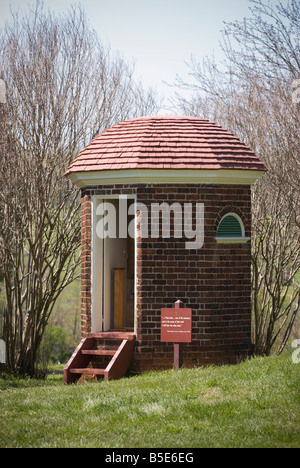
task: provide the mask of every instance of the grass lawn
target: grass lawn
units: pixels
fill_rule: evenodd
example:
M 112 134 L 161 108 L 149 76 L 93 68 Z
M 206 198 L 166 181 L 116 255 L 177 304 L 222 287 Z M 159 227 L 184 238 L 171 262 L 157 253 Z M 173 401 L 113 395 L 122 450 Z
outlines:
M 45 381 L 25 379 L 0 378 L 0 447 L 93 447 L 116 448 L 184 448 L 223 447 L 300 447 L 300 364 L 293 364 L 290 352 L 283 356 L 253 359 L 234 366 L 210 367 L 196 369 L 143 374 L 137 377 L 125 378 L 119 381 L 78 383 L 70 386 L 64 386 L 60 375 L 48 376 Z

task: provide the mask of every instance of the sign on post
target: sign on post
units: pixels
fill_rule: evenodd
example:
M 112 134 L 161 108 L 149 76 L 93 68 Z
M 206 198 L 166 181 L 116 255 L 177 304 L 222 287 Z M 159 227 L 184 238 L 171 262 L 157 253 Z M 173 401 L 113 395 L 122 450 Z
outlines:
M 186 343 L 191 343 L 191 337 L 192 309 L 170 308 L 166 308 L 161 310 L 161 342 Z
M 165 308 L 161 309 L 161 342 L 174 342 L 174 365 L 175 369 L 181 369 L 183 362 L 182 343 L 190 343 L 192 334 L 192 309 L 180 308 L 183 306 L 183 302 L 179 300 L 175 304 L 175 308 Z

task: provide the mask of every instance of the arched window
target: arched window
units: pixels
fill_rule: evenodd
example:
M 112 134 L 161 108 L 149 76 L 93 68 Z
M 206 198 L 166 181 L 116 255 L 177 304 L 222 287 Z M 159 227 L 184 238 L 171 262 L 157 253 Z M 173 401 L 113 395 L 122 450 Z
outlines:
M 243 243 L 247 242 L 250 238 L 245 236 L 245 231 L 243 223 L 241 219 L 237 214 L 233 213 L 227 213 L 221 220 L 218 226 L 217 233 L 216 241 L 219 243 Z

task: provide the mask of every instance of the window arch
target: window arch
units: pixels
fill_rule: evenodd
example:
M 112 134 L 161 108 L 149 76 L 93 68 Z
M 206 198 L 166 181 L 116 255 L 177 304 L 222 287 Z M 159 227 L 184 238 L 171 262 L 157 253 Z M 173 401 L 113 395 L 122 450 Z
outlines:
M 219 243 L 243 243 L 247 242 L 250 238 L 245 236 L 245 231 L 243 223 L 241 218 L 235 213 L 230 213 L 225 214 L 218 225 L 217 232 L 216 241 Z

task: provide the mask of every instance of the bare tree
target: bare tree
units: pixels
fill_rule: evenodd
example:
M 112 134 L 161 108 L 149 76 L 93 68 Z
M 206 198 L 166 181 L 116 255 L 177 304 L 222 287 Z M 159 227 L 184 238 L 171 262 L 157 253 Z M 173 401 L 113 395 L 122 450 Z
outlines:
M 155 97 L 151 90 L 145 91 L 133 81 L 133 65 L 127 65 L 121 57 L 102 45 L 95 32 L 90 30 L 82 8 L 72 8 L 67 14 L 58 16 L 50 12 L 45 13 L 42 5 L 38 0 L 34 9 L 20 19 L 15 13 L 11 22 L 7 23 L 0 36 L 0 70 L 7 87 L 7 102 L 0 104 L 0 262 L 5 285 L 6 301 L 3 336 L 6 341 L 8 368 L 12 371 L 31 375 L 35 374 L 37 353 L 56 299 L 64 288 L 79 275 L 78 266 L 80 262 L 80 227 L 78 194 L 63 175 L 69 163 L 83 146 L 102 130 L 121 120 L 157 110 Z
M 299 283 L 300 259 L 300 232 L 295 219 L 295 210 L 287 210 L 285 196 L 277 187 L 264 181 L 262 187 L 259 183 L 255 188 L 255 202 L 253 206 L 252 266 L 253 270 L 252 279 L 253 327 L 253 335 L 256 355 L 268 355 L 272 352 L 281 353 L 288 340 L 300 308 L 300 290 Z
M 176 86 L 194 90 L 194 97 L 190 101 L 178 95 L 177 105 L 183 113 L 201 116 L 217 122 L 235 133 L 258 154 L 265 163 L 269 171 L 253 189 L 252 281 L 253 287 L 253 336 L 256 353 L 269 354 L 273 351 L 281 352 L 287 342 L 300 307 L 299 299 L 300 291 L 299 279 L 300 265 L 299 249 L 300 241 L 300 136 L 299 105 L 293 101 L 293 82 L 300 77 L 300 3 L 295 0 L 287 1 L 285 5 L 280 0 L 276 5 L 260 0 L 250 0 L 251 17 L 225 25 L 223 40 L 223 49 L 226 61 L 219 68 L 213 58 L 206 58 L 199 64 L 193 57 L 188 65 L 193 84 L 185 83 L 178 77 Z

